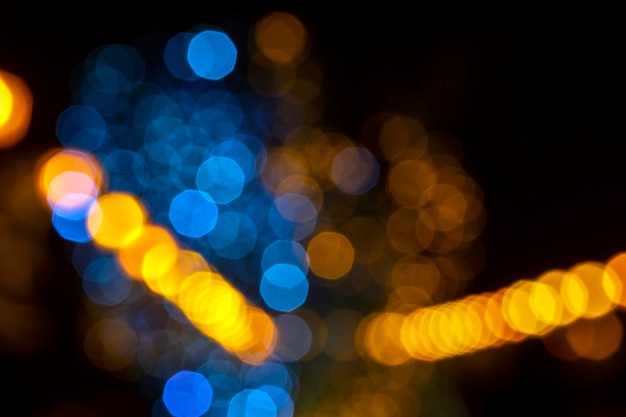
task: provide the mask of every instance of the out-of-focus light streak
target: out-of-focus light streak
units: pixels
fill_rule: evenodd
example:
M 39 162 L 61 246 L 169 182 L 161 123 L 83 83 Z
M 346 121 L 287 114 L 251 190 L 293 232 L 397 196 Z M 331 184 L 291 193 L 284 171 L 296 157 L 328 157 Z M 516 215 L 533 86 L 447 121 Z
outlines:
M 567 339 L 576 355 L 592 359 L 603 359 L 613 353 L 621 343 L 622 326 L 620 322 L 607 317 L 616 307 L 624 307 L 622 293 L 626 279 L 624 274 L 625 254 L 618 254 L 606 263 L 586 262 L 578 264 L 567 271 L 550 271 L 542 275 L 536 280 L 521 280 L 496 292 L 469 296 L 459 300 L 436 305 L 419 307 L 409 312 L 395 304 L 387 311 L 368 316 L 363 323 L 365 330 L 356 343 L 364 345 L 369 356 L 375 360 L 388 365 L 397 365 L 406 362 L 409 358 L 430 361 L 466 354 L 512 342 L 519 342 L 529 337 L 542 337 L 560 327 L 567 326 Z M 594 331 L 596 327 L 613 329 L 598 333 L 596 342 Z
M 89 233 L 85 239 L 74 241 L 91 241 L 104 248 L 115 251 L 116 258 L 124 272 L 129 276 L 145 282 L 149 288 L 175 302 L 197 328 L 245 361 L 259 363 L 272 353 L 276 340 L 276 329 L 272 321 L 265 313 L 249 304 L 241 294 L 219 274 L 192 252 L 182 251 L 170 233 L 164 227 L 149 224 L 147 212 L 137 198 L 127 193 L 113 192 L 97 197 L 86 211 L 86 215 L 78 219 Z M 81 194 L 80 182 L 73 181 L 50 196 L 56 182 L 70 175 L 90 178 L 92 187 L 103 176 L 102 170 L 88 153 L 76 151 L 59 151 L 40 163 L 39 179 L 40 192 L 48 195 L 48 200 L 54 212 L 67 195 Z M 306 292 L 298 297 L 301 303 L 306 296 Z M 78 191 L 72 190 L 72 185 L 79 187 Z M 308 283 L 300 271 L 302 276 L 308 290 Z
M 38 192 L 52 209 L 52 223 L 61 236 L 76 243 L 73 260 L 88 298 L 100 306 L 118 305 L 85 327 L 85 352 L 94 365 L 132 380 L 146 374 L 168 383 L 152 414 L 292 417 L 299 390 L 299 363 L 320 357 L 318 390 L 308 388 L 300 413 L 302 417 L 418 415 L 422 407 L 421 386 L 430 380 L 434 361 L 536 337 L 558 337 L 570 358 L 604 359 L 620 346 L 623 329 L 611 310 L 625 304 L 626 255 L 611 260 L 612 274 L 600 263 L 583 263 L 567 271 L 550 271 L 535 280 L 521 280 L 496 292 L 468 296 L 452 303 L 481 268 L 482 253 L 477 238 L 486 222 L 481 189 L 462 167 L 453 136 L 429 131 L 413 117 L 378 112 L 365 121 L 359 144 L 338 130 L 316 128 L 323 112 L 322 69 L 308 56 L 309 34 L 299 19 L 287 13 L 268 13 L 249 35 L 248 86 L 255 91 L 229 91 L 222 78 L 235 69 L 237 49 L 223 32 L 194 30 L 174 36 L 165 47 L 163 67 L 153 76 L 136 48 L 114 44 L 95 50 L 72 76 L 72 92 L 77 103 L 58 116 L 56 134 L 66 150 L 48 155 L 40 162 Z M 386 309 L 364 317 L 361 310 L 342 308 L 319 314 L 302 308 L 309 294 L 309 269 L 314 283 L 336 291 L 337 297 L 362 295 Z M 275 318 L 251 304 L 235 286 L 242 288 L 279 315 Z M 161 298 L 141 302 L 145 286 Z

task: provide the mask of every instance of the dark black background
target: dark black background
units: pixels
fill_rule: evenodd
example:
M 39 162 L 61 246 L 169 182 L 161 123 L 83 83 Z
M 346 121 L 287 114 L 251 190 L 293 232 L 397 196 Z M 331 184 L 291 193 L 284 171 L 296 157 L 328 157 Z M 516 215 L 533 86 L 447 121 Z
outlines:
M 604 261 L 624 249 L 626 199 L 624 195 L 626 140 L 623 128 L 626 66 L 623 47 L 626 31 L 616 11 L 580 11 L 567 16 L 536 10 L 495 16 L 493 11 L 428 10 L 417 4 L 417 10 L 379 5 L 377 9 L 348 11 L 282 8 L 295 13 L 311 31 L 312 55 L 323 69 L 326 100 L 324 123 L 358 138 L 363 121 L 379 110 L 405 112 L 418 117 L 429 130 L 444 130 L 457 136 L 465 152 L 464 166 L 483 188 L 488 221 L 481 239 L 487 254 L 485 269 L 470 285 L 469 292 L 491 291 L 521 278 L 532 278 L 550 268 L 566 268 L 585 260 Z M 220 25 L 242 15 L 252 24 L 273 7 L 248 10 L 209 5 L 198 8 L 178 1 L 162 9 L 156 4 L 143 10 L 102 2 L 71 6 L 0 3 L 0 69 L 22 76 L 34 94 L 33 122 L 27 139 L 14 149 L 3 151 L 5 159 L 22 152 L 37 154 L 57 145 L 53 132 L 57 115 L 71 103 L 68 81 L 71 70 L 95 48 L 108 43 L 135 43 L 152 33 L 164 38 L 202 23 Z M 471 416 L 527 415 L 626 416 L 626 406 L 621 398 L 626 374 L 626 348 L 605 362 L 563 362 L 550 356 L 537 339 L 445 363 L 458 378 L 458 386 Z M 107 376 L 89 365 L 73 335 L 81 288 L 64 279 L 65 288 L 45 291 L 59 333 L 50 349 L 34 357 L 0 356 L 1 399 L 0 416 L 42 415 L 60 402 L 83 400 L 100 406 L 102 416 L 148 415 L 137 386 Z M 47 272 L 63 276 L 71 272 L 69 261 L 63 261 L 59 238 L 49 243 L 57 261 Z

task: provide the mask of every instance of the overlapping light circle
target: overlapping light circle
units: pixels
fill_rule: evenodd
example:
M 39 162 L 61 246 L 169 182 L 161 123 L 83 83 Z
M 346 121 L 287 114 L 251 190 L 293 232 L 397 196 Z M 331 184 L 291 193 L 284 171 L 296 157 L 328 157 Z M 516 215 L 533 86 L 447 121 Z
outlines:
M 321 404 L 309 402 L 305 410 L 321 410 L 319 415 L 399 415 L 401 409 L 419 412 L 419 399 L 408 380 L 430 377 L 414 360 L 428 362 L 546 334 L 573 323 L 565 338 L 579 357 L 602 358 L 614 352 L 615 342 L 586 345 L 580 341 L 600 328 L 622 336 L 610 313 L 617 306 L 626 306 L 622 289 L 626 258 L 614 258 L 607 265 L 584 263 L 562 273 L 553 271 L 534 280 L 523 280 L 498 291 L 455 300 L 478 270 L 475 242 L 485 223 L 481 190 L 462 168 L 446 135 L 430 133 L 414 118 L 379 112 L 365 121 L 360 144 L 338 132 L 314 127 L 321 117 L 323 97 L 319 82 L 322 71 L 308 56 L 308 34 L 300 21 L 286 12 L 266 16 L 252 29 L 248 84 L 233 87 L 224 82 L 232 71 L 240 78 L 235 43 L 223 31 L 196 29 L 174 36 L 164 45 L 163 68 L 148 68 L 139 50 L 123 44 L 99 47 L 72 73 L 71 86 L 75 103 L 58 116 L 56 135 L 66 148 L 41 158 L 38 185 L 40 196 L 52 209 L 52 223 L 61 236 L 75 243 L 74 264 L 83 277 L 84 292 L 95 303 L 112 309 L 85 331 L 85 349 L 90 361 L 112 373 L 133 366 L 163 382 L 160 406 L 175 416 L 292 416 L 299 387 L 297 363 L 323 353 L 338 367 L 327 372 L 328 380 L 346 366 L 341 397 L 331 396 Z M 386 308 L 371 315 L 344 307 L 320 315 L 304 309 L 314 285 L 337 289 L 343 296 L 362 294 Z M 359 357 L 388 366 L 367 377 L 354 364 Z M 169 317 L 160 322 L 154 306 L 145 302 L 146 293 L 155 294 Z M 384 380 L 389 380 L 384 393 L 378 389 Z M 6 111 L 0 107 L 0 128 Z M 606 316 L 606 322 L 585 323 Z M 379 190 L 387 199 L 373 198 Z

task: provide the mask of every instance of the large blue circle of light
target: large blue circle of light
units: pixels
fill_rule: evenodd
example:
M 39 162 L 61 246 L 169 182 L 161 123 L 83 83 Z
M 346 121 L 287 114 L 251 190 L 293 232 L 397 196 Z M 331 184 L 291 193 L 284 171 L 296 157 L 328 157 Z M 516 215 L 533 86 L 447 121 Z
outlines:
M 268 306 L 275 310 L 286 312 L 292 311 L 303 304 L 308 294 L 309 286 L 308 280 L 300 268 L 293 265 L 285 264 L 277 264 L 268 269 L 263 275 L 260 286 L 260 291 L 261 295 Z
M 218 212 L 217 206 L 211 197 L 207 194 L 201 191 L 193 190 L 184 190 L 175 197 L 173 199 L 170 206 L 169 217 L 171 223 L 178 233 L 182 235 L 195 238 L 200 237 L 210 232 L 214 227 L 217 220 Z
M 276 405 L 270 396 L 265 392 L 260 390 L 246 389 L 234 396 L 231 400 L 228 408 L 227 417 L 276 417 L 277 408 Z
M 229 158 L 236 162 L 244 174 L 244 178 L 245 182 L 249 182 L 256 174 L 256 160 L 250 149 L 242 142 L 234 138 L 227 138 L 216 143 L 211 150 L 212 156 L 219 156 Z
M 231 39 L 225 33 L 210 30 L 199 33 L 190 41 L 187 53 L 187 59 L 192 70 L 200 77 L 211 80 L 219 80 L 230 73 L 233 69 L 237 58 L 237 50 Z
M 245 175 L 239 165 L 232 159 L 218 156 L 210 158 L 201 164 L 197 171 L 196 178 L 196 186 L 201 190 L 207 192 L 218 204 L 226 204 L 232 201 L 241 195 L 245 179 Z
M 208 411 L 211 405 L 213 394 L 213 389 L 205 377 L 197 372 L 187 371 L 180 371 L 168 379 L 165 385 L 163 393 L 163 401 L 166 407 L 171 414 L 176 417 L 198 417 Z

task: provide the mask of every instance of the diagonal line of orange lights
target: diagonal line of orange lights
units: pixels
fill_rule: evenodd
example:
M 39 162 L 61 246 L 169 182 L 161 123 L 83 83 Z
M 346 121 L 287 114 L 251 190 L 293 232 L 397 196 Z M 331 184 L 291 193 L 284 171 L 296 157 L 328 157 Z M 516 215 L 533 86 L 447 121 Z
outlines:
M 94 244 L 113 252 L 121 267 L 131 278 L 141 280 L 155 293 L 176 304 L 191 322 L 203 333 L 246 362 L 256 364 L 263 362 L 272 353 L 277 337 L 277 331 L 271 318 L 262 310 L 254 306 L 197 252 L 182 249 L 168 230 L 161 226 L 149 223 L 147 214 L 137 197 L 127 193 L 113 192 L 101 195 L 103 171 L 97 160 L 89 154 L 78 150 L 56 149 L 43 156 L 39 164 L 37 188 L 40 196 L 55 212 L 72 219 L 83 221 Z
M 387 311 L 374 313 L 364 318 L 357 336 L 357 345 L 362 346 L 371 358 L 386 365 L 399 365 L 414 360 L 433 361 L 512 343 L 519 342 L 531 337 L 542 337 L 559 328 L 570 325 L 575 326 L 586 319 L 594 320 L 610 314 L 616 307 L 626 307 L 626 252 L 622 252 L 609 259 L 606 263 L 594 262 L 579 263 L 568 270 L 549 270 L 533 280 L 520 280 L 495 292 L 468 296 L 459 300 L 415 309 L 409 312 Z

